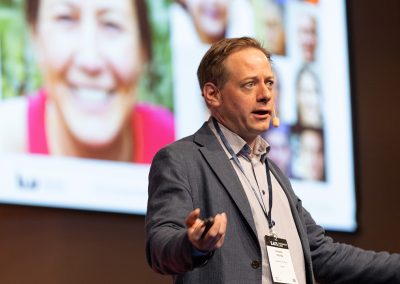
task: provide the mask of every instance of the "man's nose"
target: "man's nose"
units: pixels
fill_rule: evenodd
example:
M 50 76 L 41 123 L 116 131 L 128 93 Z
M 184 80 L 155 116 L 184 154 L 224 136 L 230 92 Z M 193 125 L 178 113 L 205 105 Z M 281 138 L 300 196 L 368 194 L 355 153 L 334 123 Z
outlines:
M 270 87 L 264 84 L 262 84 L 262 85 L 258 92 L 258 100 L 262 102 L 267 102 L 272 99 L 273 95 L 273 89 Z

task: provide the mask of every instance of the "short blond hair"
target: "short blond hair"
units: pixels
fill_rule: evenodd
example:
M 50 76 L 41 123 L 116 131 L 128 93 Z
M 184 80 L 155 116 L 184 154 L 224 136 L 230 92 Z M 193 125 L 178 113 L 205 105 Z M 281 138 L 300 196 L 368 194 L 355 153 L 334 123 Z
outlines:
M 249 37 L 242 37 L 238 38 L 225 38 L 213 44 L 203 57 L 199 65 L 197 72 L 198 79 L 201 91 L 207 82 L 211 82 L 219 88 L 222 88 L 229 78 L 229 74 L 224 65 L 226 58 L 233 53 L 248 48 L 254 48 L 259 50 L 264 53 L 268 60 L 271 62 L 271 54 L 264 48 L 260 42 L 253 38 Z

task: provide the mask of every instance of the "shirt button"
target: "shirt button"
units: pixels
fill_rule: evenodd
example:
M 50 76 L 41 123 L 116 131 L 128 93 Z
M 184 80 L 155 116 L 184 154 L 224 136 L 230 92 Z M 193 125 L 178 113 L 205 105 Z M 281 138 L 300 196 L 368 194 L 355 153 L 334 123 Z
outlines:
M 253 262 L 252 260 L 251 267 L 255 269 L 256 269 L 260 267 L 260 262 L 256 260 L 254 260 Z

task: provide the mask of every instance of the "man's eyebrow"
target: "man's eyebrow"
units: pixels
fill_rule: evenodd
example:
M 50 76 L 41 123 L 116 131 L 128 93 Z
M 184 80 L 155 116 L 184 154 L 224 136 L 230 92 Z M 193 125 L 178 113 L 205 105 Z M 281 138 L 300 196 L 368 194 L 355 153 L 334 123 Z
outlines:
M 258 80 L 258 77 L 256 76 L 247 76 L 243 78 L 242 77 L 241 81 L 254 80 Z

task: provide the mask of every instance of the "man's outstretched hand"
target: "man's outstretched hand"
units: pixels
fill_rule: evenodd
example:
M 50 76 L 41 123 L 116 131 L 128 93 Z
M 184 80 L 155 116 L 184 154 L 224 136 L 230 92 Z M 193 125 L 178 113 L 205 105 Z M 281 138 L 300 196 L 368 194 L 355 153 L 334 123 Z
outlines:
M 225 213 L 217 214 L 214 217 L 214 221 L 212 225 L 206 234 L 202 236 L 206 226 L 205 221 L 200 219 L 200 209 L 198 208 L 189 213 L 186 219 L 187 233 L 189 239 L 193 246 L 198 250 L 205 253 L 213 251 L 220 248 L 223 244 L 226 231 L 227 227 L 227 217 Z

